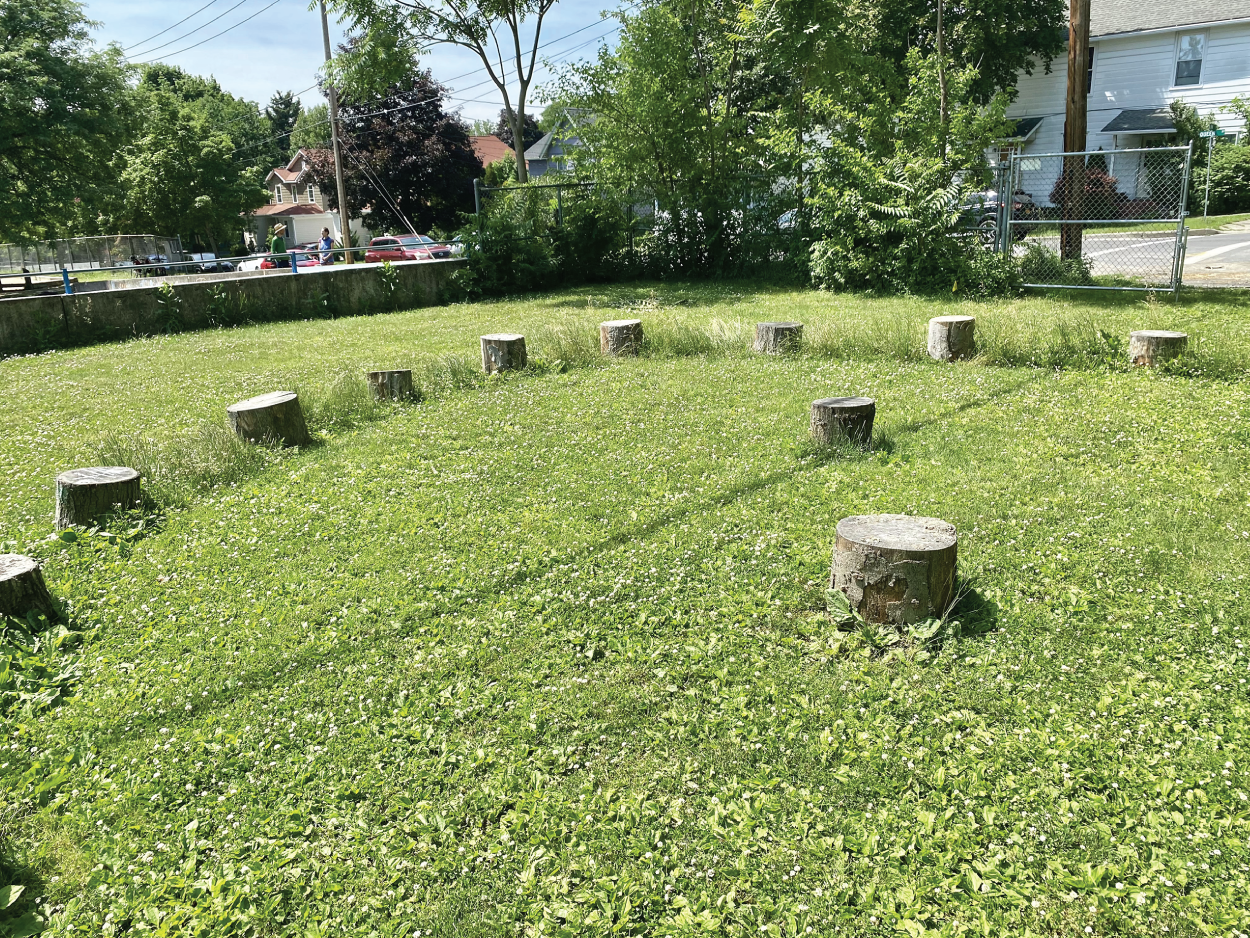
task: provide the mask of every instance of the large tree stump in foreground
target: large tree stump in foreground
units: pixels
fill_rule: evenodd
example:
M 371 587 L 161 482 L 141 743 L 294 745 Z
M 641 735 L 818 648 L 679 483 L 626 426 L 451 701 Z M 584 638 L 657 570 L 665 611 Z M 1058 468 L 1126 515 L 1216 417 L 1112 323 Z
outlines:
M 367 380 L 371 387 L 375 399 L 396 401 L 412 399 L 414 395 L 413 390 L 413 379 L 411 370 L 389 370 L 367 372 Z
M 524 335 L 514 334 L 494 334 L 481 336 L 482 359 L 484 370 L 488 375 L 505 371 L 524 368 L 527 363 L 527 354 Z
M 777 354 L 797 350 L 802 342 L 803 324 L 795 322 L 757 322 L 753 347 L 754 351 L 767 354 Z
M 1186 350 L 1188 337 L 1186 333 L 1160 330 L 1144 330 L 1130 332 L 1129 355 L 1132 365 L 1149 367 L 1178 357 Z
M 643 328 L 641 319 L 602 322 L 600 326 L 600 341 L 602 354 L 610 356 L 637 355 L 643 342 Z
M 310 437 L 297 393 L 288 391 L 279 391 L 262 395 L 234 404 L 227 408 L 227 415 L 231 426 L 240 437 L 250 442 L 280 441 L 284 446 L 303 445 L 310 442 Z
M 950 361 L 970 357 L 975 353 L 975 317 L 951 315 L 932 318 L 929 322 L 927 348 L 931 358 L 941 361 Z
M 842 440 L 848 440 L 865 448 L 871 446 L 873 425 L 875 417 L 875 400 L 863 397 L 817 399 L 812 403 L 810 428 L 813 438 L 820 443 L 832 443 Z
M 47 589 L 38 562 L 31 558 L 15 554 L 0 554 L 0 618 L 7 616 L 22 621 L 32 610 L 54 621 L 61 617 L 60 607 Z
M 830 586 L 844 593 L 853 609 L 867 621 L 901 626 L 943 615 L 953 601 L 957 553 L 957 533 L 953 525 L 937 519 L 902 515 L 886 514 L 847 517 L 838 523 Z
M 137 507 L 141 502 L 140 472 L 126 467 L 95 467 L 72 470 L 62 473 L 56 477 L 56 499 L 54 519 L 56 528 L 63 529 L 73 526 L 88 526 L 99 517 L 119 508 L 124 510 Z

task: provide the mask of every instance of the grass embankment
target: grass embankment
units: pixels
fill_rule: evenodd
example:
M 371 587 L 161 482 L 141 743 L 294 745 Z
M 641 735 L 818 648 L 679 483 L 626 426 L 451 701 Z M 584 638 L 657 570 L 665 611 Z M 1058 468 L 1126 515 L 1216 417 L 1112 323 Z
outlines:
M 45 700 L 9 699 L 4 858 L 60 934 L 133 933 L 142 922 L 167 934 L 507 934 L 848 933 L 1224 934 L 1249 927 L 1246 607 L 1249 331 L 1245 298 L 1172 304 L 1035 301 L 976 307 L 987 360 L 945 367 L 923 360 L 923 320 L 952 306 L 788 293 L 619 289 L 588 302 L 585 294 L 332 322 L 273 325 L 57 353 L 0 364 L 10 423 L 0 444 L 4 538 L 45 558 L 51 586 L 71 603 L 74 632 L 12 657 Z M 931 644 L 839 631 L 822 611 L 835 520 L 877 510 L 932 514 L 958 524 L 965 597 Z M 106 450 L 145 455 L 157 497 L 176 506 L 152 529 L 120 521 L 119 536 L 47 541 L 53 473 Z M 304 389 L 322 443 L 302 453 L 235 452 L 214 429 L 231 400 L 291 383 Z M 844 459 L 804 442 L 811 399 L 854 392 L 878 399 L 878 451 Z M 1203 338 L 1175 374 L 1130 373 L 1119 364 L 1129 327 L 1182 327 Z M 424 360 L 429 402 L 377 411 L 342 374 Z M 483 383 L 472 375 L 478 334 L 512 328 L 530 335 L 536 371 Z M 655 341 L 651 357 L 593 367 L 593 324 L 621 314 L 636 305 Z M 768 360 L 743 353 L 749 323 L 796 318 L 808 323 L 808 353 Z

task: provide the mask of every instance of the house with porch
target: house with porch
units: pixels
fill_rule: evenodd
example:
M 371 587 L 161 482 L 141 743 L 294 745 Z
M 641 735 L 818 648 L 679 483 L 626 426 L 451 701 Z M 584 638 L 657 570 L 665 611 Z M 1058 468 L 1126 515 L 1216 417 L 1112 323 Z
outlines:
M 285 166 L 271 169 L 264 182 L 270 194 L 269 202 L 252 213 L 251 233 L 259 249 L 268 240 L 270 231 L 278 224 L 286 225 L 286 240 L 288 244 L 307 243 L 318 239 L 323 228 L 329 228 L 336 240 L 341 241 L 341 228 L 338 213 L 330 211 L 324 193 L 312 180 L 308 165 L 310 151 L 301 148 Z M 372 236 L 360 217 L 351 220 L 351 229 L 357 244 L 366 243 Z
M 1106 150 L 1107 169 L 1129 199 L 1146 195 L 1147 183 L 1140 156 L 1116 152 L 1176 143 L 1170 104 L 1181 99 L 1216 121 L 1230 137 L 1247 132 L 1239 117 L 1225 109 L 1236 96 L 1250 97 L 1250 0 L 1092 0 L 1090 53 L 1087 71 L 1088 105 L 1086 150 Z M 999 162 L 1018 151 L 1024 170 L 1035 169 L 1027 155 L 1057 153 L 1063 150 L 1067 72 L 1064 59 L 1057 59 L 1050 74 L 1038 69 L 1031 75 L 1018 76 L 1018 95 L 1006 115 L 1015 120 L 1015 133 L 990 160 Z M 1046 205 L 1051 188 L 1048 181 L 1035 178 L 1031 183 L 1034 199 Z M 1046 161 L 1058 171 L 1059 161 Z

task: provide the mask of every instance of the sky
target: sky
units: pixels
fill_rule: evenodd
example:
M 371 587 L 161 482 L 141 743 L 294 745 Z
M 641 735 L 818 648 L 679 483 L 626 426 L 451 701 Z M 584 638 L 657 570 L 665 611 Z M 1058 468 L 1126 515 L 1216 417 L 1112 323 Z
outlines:
M 304 0 L 167 0 L 139 3 L 134 0 L 84 0 L 85 15 L 99 24 L 93 35 L 98 46 L 118 42 L 133 63 L 162 60 L 194 74 L 212 75 L 227 92 L 264 105 L 276 91 L 295 91 L 307 108 L 323 101 L 314 83 L 325 57 L 319 13 Z M 569 61 L 592 57 L 600 44 L 615 39 L 614 20 L 602 20 L 599 11 L 618 7 L 618 0 L 559 0 L 543 23 L 541 56 L 553 59 L 556 68 Z M 478 59 L 469 51 L 444 45 L 433 49 L 422 60 L 421 67 L 431 69 L 435 78 L 451 88 L 447 109 L 459 109 L 465 120 L 496 119 L 503 101 Z M 343 27 L 330 21 L 331 41 L 336 48 L 343 36 Z M 541 86 L 553 73 L 540 65 L 534 83 Z M 531 91 L 530 103 L 540 103 L 540 97 Z

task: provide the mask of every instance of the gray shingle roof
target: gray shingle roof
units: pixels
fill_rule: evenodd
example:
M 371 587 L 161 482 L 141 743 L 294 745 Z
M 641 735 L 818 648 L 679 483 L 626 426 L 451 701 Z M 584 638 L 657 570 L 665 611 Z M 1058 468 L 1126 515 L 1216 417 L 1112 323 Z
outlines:
M 1096 37 L 1154 29 L 1196 25 L 1227 20 L 1250 19 L 1250 0 L 1091 0 L 1091 36 Z
M 1124 109 L 1102 129 L 1101 133 L 1144 133 L 1171 132 L 1175 130 L 1171 108 L 1149 108 L 1145 109 Z

